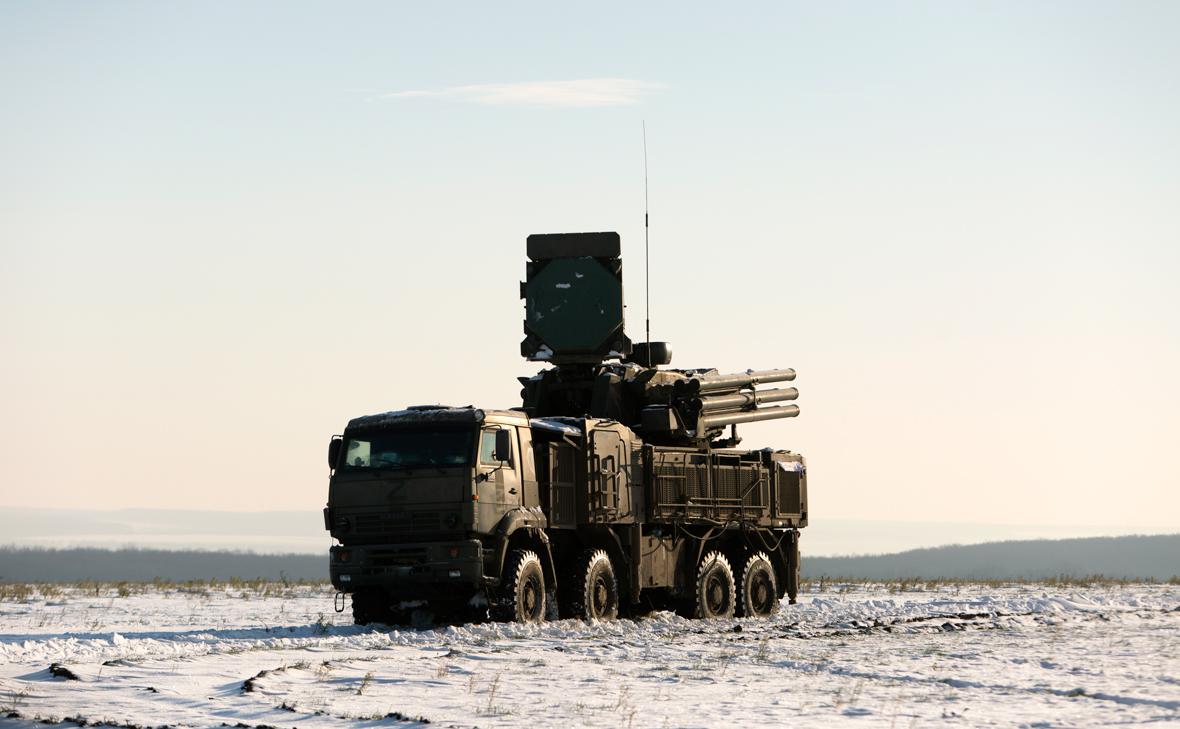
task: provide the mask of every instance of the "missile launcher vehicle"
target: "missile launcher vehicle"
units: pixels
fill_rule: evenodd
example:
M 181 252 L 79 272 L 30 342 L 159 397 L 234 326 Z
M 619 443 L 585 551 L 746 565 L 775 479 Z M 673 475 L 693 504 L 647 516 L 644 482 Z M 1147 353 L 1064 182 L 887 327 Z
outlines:
M 795 380 L 791 368 L 723 374 L 711 369 L 671 369 L 671 349 L 665 342 L 632 343 L 625 333 L 620 240 L 616 232 L 528 236 L 522 356 L 551 366 L 531 377 L 520 377 L 522 405 L 507 410 L 425 405 L 353 419 L 329 445 L 330 486 L 324 524 L 338 543 L 330 549 L 330 574 L 343 610 L 344 594 L 350 594 L 355 622 L 405 623 L 417 610 L 444 619 L 483 619 L 532 622 L 561 617 L 603 620 L 654 609 L 671 609 L 698 618 L 770 615 L 785 597 L 794 603 L 799 585 L 799 534 L 807 524 L 806 464 L 802 456 L 785 450 L 739 450 L 738 424 L 798 416 L 795 387 L 762 387 Z

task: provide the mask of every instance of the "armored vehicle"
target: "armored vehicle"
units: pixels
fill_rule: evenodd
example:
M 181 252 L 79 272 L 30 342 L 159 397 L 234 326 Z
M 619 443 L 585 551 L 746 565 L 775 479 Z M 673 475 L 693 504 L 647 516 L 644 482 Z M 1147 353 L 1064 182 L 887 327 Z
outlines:
M 450 618 L 537 622 L 556 617 L 606 619 L 652 609 L 674 609 L 696 618 L 773 614 L 784 596 L 795 602 L 799 580 L 799 530 L 807 525 L 806 465 L 802 456 L 785 450 L 738 450 L 737 424 L 798 415 L 794 401 L 799 393 L 794 387 L 765 389 L 761 385 L 794 381 L 795 371 L 784 369 L 723 374 L 711 369 L 671 369 L 671 348 L 663 342 L 632 343 L 625 333 L 620 242 L 616 233 L 529 235 L 526 280 L 520 285 L 526 311 L 522 355 L 552 366 L 522 381 L 522 405 L 507 410 L 427 405 L 355 418 L 329 445 L 330 486 L 324 524 L 338 543 L 330 549 L 330 578 L 338 592 L 351 594 L 354 622 L 405 622 L 416 610 Z

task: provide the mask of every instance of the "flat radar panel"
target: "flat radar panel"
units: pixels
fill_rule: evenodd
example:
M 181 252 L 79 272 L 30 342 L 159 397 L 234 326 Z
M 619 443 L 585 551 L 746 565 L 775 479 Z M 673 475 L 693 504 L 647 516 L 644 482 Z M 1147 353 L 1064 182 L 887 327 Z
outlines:
M 525 331 L 528 336 L 522 344 L 522 355 L 531 360 L 560 362 L 600 362 L 604 359 L 622 357 L 630 352 L 631 346 L 624 333 L 624 306 L 617 234 L 568 234 L 570 235 L 530 236 L 530 259 L 527 279 L 522 289 L 526 307 Z

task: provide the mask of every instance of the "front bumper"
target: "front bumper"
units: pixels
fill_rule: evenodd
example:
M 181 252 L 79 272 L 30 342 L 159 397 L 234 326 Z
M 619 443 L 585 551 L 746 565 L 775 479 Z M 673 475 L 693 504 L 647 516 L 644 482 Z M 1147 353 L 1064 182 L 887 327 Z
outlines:
M 330 550 L 330 572 L 332 585 L 340 592 L 353 592 L 360 588 L 379 587 L 400 593 L 405 599 L 422 598 L 453 595 L 457 588 L 479 588 L 485 585 L 484 570 L 484 548 L 480 541 L 472 539 L 460 541 L 409 543 L 382 545 L 334 546 Z

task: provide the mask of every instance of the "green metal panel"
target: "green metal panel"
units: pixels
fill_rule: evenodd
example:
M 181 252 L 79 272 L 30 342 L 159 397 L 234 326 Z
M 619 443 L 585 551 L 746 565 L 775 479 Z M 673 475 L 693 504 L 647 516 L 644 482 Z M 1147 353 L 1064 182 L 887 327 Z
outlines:
M 621 280 L 593 257 L 552 259 L 525 284 L 526 327 L 556 354 L 571 353 L 609 352 L 611 344 L 608 340 L 618 331 L 623 321 L 623 293 Z

